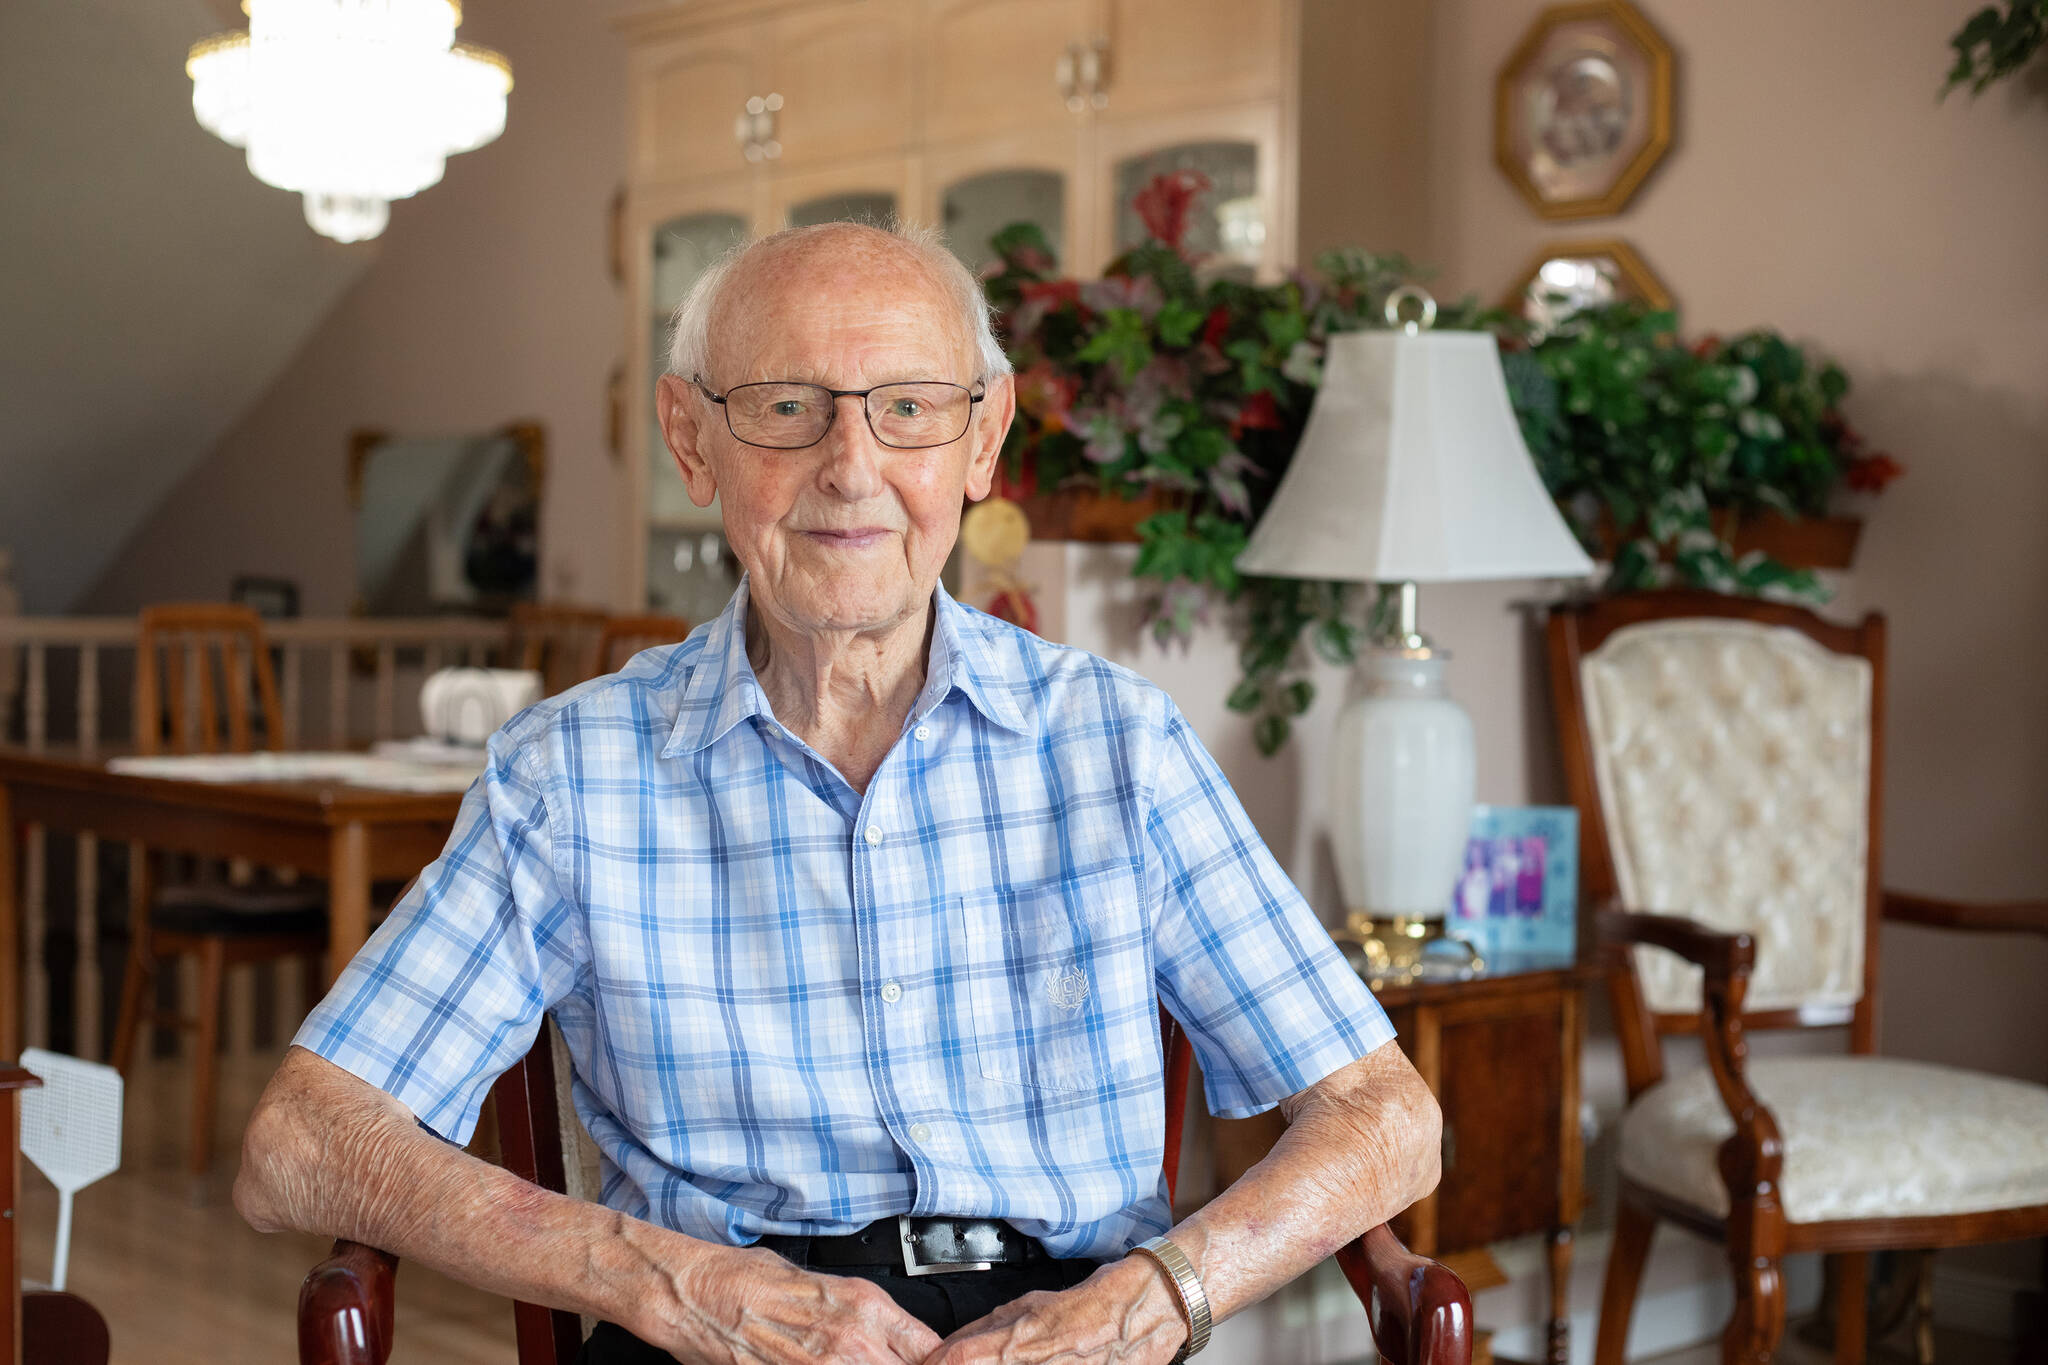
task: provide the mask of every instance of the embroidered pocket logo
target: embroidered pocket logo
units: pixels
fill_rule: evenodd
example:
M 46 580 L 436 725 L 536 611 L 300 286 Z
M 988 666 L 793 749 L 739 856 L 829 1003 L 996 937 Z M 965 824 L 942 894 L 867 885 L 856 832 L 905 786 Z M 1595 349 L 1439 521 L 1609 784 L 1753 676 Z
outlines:
M 1053 1005 L 1063 1012 L 1072 1013 L 1079 1010 L 1088 995 L 1089 987 L 1087 977 L 1078 967 L 1070 965 L 1063 971 L 1053 973 L 1048 979 L 1048 995 Z

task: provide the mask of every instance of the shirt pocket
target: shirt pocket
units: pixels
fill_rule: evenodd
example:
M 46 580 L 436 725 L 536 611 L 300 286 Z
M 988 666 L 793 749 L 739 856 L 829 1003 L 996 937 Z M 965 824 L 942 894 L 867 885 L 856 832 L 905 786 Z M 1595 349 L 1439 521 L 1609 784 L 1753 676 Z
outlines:
M 1081 877 L 965 894 L 958 901 L 963 939 L 956 961 L 964 964 L 969 1025 L 982 1076 L 1042 1091 L 1086 1092 L 1157 1069 L 1157 1010 L 1138 879 L 1134 870 L 1120 866 Z

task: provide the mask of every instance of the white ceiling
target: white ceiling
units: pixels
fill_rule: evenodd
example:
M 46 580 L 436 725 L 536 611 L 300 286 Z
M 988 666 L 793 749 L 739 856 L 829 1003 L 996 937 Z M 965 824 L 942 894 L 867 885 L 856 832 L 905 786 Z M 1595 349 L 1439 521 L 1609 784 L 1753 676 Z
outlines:
M 214 446 L 374 257 L 375 244 L 347 247 L 321 239 L 305 226 L 298 197 L 255 182 L 238 153 L 202 131 L 192 117 L 183 57 L 192 41 L 222 26 L 219 0 L 0 0 L 0 545 L 13 549 L 15 576 L 30 612 L 64 612 L 89 585 L 154 505 Z

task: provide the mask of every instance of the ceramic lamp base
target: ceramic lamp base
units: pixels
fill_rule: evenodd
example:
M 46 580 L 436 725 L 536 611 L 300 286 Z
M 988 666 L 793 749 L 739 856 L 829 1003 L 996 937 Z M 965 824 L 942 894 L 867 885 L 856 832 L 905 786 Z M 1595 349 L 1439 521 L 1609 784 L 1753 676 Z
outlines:
M 1350 912 L 1345 927 L 1335 935 L 1346 947 L 1355 967 L 1371 986 L 1402 985 L 1423 981 L 1466 980 L 1484 969 L 1483 959 L 1469 943 L 1447 936 L 1442 918 L 1392 916 L 1377 919 L 1363 912 Z

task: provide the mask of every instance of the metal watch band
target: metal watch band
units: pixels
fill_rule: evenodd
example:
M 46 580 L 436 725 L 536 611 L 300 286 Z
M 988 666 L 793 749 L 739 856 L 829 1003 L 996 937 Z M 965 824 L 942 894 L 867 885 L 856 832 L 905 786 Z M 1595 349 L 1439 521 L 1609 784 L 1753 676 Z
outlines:
M 1132 1251 L 1146 1256 L 1160 1265 L 1172 1283 L 1179 1301 L 1179 1308 L 1188 1326 L 1188 1338 L 1170 1365 L 1178 1365 L 1203 1349 L 1209 1341 L 1212 1322 L 1208 1300 L 1200 1280 L 1187 1256 L 1175 1243 L 1162 1235 L 1133 1246 Z

